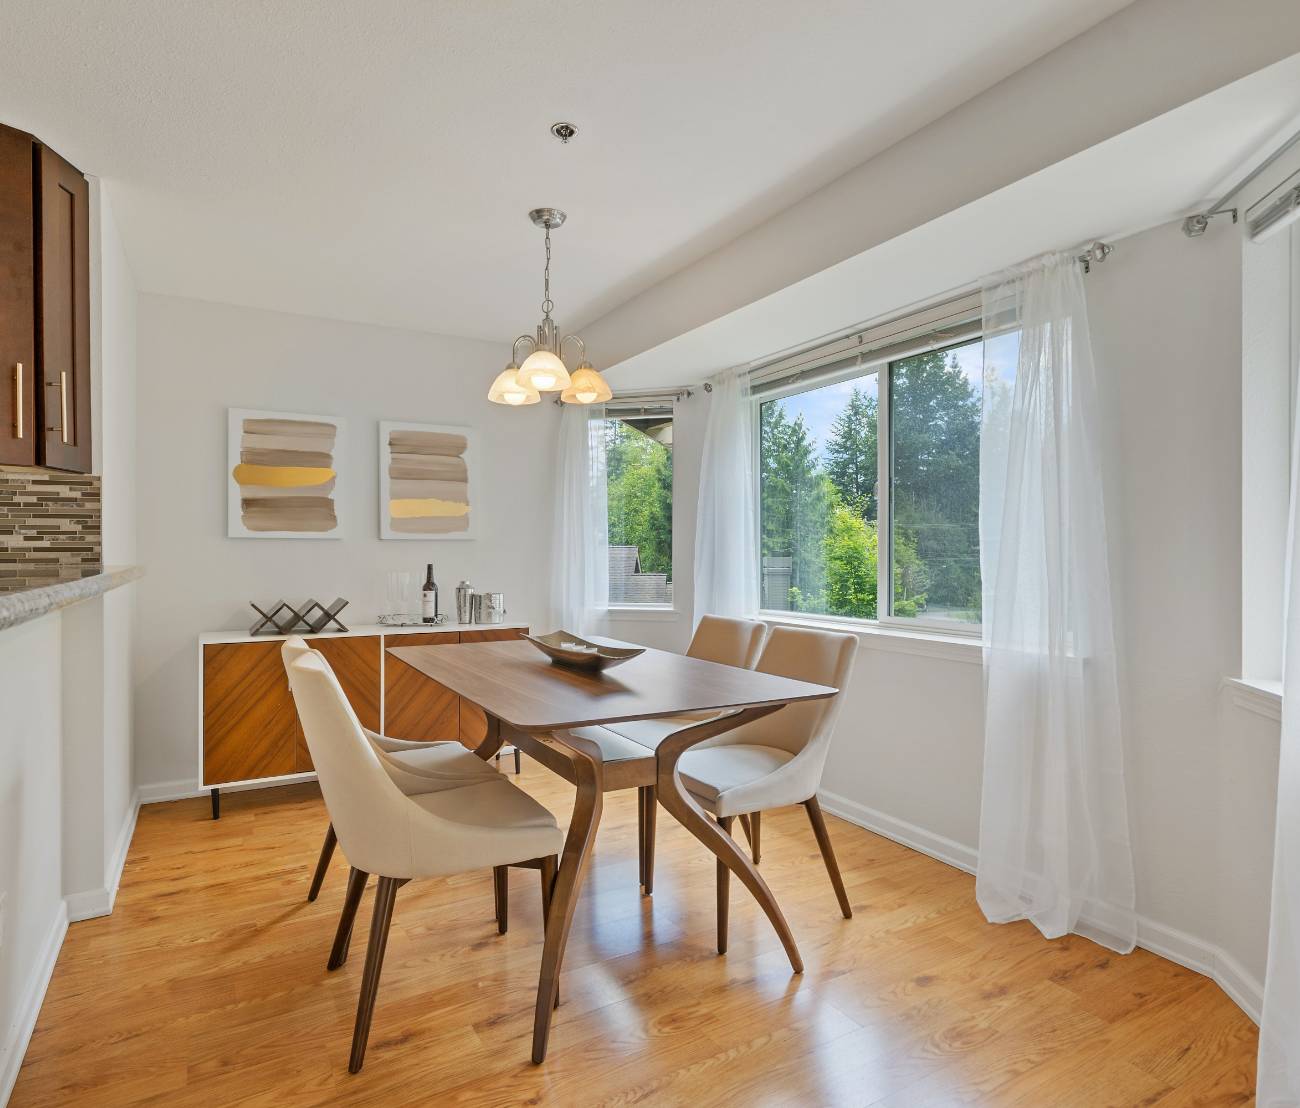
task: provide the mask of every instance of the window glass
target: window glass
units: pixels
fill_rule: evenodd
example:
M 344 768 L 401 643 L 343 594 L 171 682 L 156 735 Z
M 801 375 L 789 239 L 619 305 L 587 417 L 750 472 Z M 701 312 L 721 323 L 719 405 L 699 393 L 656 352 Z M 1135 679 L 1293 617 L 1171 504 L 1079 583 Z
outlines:
M 984 366 L 984 343 L 976 341 L 899 360 L 890 365 L 891 504 L 894 572 L 892 616 L 975 623 L 980 621 L 979 483 L 981 404 Z M 1009 387 L 1009 381 L 999 377 L 999 387 Z
M 608 599 L 611 606 L 650 605 L 660 606 L 673 604 L 672 566 L 673 554 L 672 515 L 673 493 L 672 414 L 629 414 L 610 417 L 605 422 L 609 536 Z
M 761 577 L 761 605 L 766 609 L 874 619 L 877 615 L 877 488 L 878 480 L 877 415 L 878 393 L 875 371 L 759 404 L 759 449 Z

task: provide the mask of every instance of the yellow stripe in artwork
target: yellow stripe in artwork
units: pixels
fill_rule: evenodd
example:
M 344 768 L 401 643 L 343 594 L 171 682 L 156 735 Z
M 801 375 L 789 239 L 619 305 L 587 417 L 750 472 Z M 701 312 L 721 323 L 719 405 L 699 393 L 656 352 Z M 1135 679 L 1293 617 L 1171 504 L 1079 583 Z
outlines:
M 466 503 L 435 498 L 392 498 L 389 505 L 390 516 L 395 519 L 404 519 L 434 517 L 453 517 L 467 514 L 470 506 Z
M 239 485 L 256 485 L 276 487 L 310 487 L 325 484 L 335 477 L 334 469 L 322 467 L 272 466 L 242 463 L 235 466 L 232 475 Z

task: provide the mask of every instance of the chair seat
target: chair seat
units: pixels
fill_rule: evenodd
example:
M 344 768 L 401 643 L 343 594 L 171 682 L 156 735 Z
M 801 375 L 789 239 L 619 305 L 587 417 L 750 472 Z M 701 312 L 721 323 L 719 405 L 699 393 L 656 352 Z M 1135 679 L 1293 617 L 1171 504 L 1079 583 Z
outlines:
M 570 733 L 593 742 L 600 748 L 602 759 L 605 763 L 642 759 L 653 756 L 653 749 L 615 731 L 613 726 L 591 726 L 572 729 Z
M 474 827 L 482 827 L 486 836 L 513 831 L 538 831 L 538 848 L 533 857 L 559 853 L 564 844 L 564 836 L 554 816 L 525 792 L 498 774 L 492 781 L 410 797 L 413 802 L 439 818 Z
M 721 794 L 758 782 L 772 774 L 793 760 L 793 754 L 777 748 L 743 744 L 730 744 L 685 751 L 678 763 L 679 773 L 686 788 L 707 807 L 712 809 Z M 745 810 L 760 810 L 766 806 L 761 788 L 746 798 L 751 804 Z M 789 802 L 783 799 L 774 801 L 771 807 Z
M 673 716 L 621 722 L 604 725 L 607 729 L 644 747 L 654 751 L 670 735 L 699 723 L 717 718 L 722 713 L 715 711 L 701 711 Z
M 469 783 L 481 783 L 502 780 L 495 769 L 457 742 L 442 742 L 380 755 L 396 785 L 408 796 L 412 796 L 460 788 Z

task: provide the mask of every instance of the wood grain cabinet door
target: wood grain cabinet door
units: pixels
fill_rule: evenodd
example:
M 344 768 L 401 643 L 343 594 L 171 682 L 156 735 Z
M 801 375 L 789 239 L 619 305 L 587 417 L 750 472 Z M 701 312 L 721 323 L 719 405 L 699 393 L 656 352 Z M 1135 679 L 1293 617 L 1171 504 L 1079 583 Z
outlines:
M 37 443 L 42 435 L 36 424 L 36 380 L 34 188 L 33 139 L 29 134 L 0 125 L 0 464 L 36 465 Z
M 295 772 L 298 746 L 302 741 L 301 729 L 281 658 L 279 640 L 253 643 L 211 644 L 203 646 L 203 774 L 205 786 L 286 775 Z
M 333 638 L 309 638 L 308 643 L 325 656 L 362 725 L 376 732 L 380 730 L 380 638 L 376 636 L 349 636 Z M 300 734 L 296 750 L 295 772 L 308 772 L 314 769 L 304 736 Z
M 89 188 L 83 174 L 47 146 L 38 146 L 39 185 L 36 216 L 37 362 L 42 443 L 41 465 L 87 474 L 91 468 L 89 261 Z
M 462 698 L 460 708 L 460 741 L 472 749 L 484 740 L 487 733 L 486 715 L 478 705 Z M 507 629 L 503 628 L 461 632 L 460 639 L 462 643 L 506 641 L 523 637 L 527 629 L 511 628 Z
M 460 699 L 457 694 L 425 676 L 391 654 L 386 654 L 384 661 L 384 732 L 388 737 L 417 741 L 456 741 L 460 734 Z M 458 643 L 462 636 L 456 632 L 385 635 L 385 647 L 418 646 L 440 646 Z

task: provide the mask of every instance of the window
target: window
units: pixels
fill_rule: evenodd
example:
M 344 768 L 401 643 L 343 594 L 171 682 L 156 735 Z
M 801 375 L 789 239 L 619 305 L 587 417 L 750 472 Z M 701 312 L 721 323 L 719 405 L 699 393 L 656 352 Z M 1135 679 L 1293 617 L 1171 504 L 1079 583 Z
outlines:
M 672 454 L 673 422 L 671 407 L 623 409 L 608 406 L 605 427 L 609 543 L 608 602 L 611 607 L 642 606 L 671 607 L 673 603 L 673 458 Z
M 979 447 L 984 347 L 968 318 L 964 338 L 933 350 L 922 341 L 891 342 L 874 362 L 865 357 L 818 366 L 816 384 L 756 386 L 762 608 L 872 620 L 887 619 L 960 626 L 980 623 L 979 513 Z

